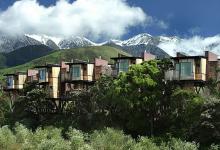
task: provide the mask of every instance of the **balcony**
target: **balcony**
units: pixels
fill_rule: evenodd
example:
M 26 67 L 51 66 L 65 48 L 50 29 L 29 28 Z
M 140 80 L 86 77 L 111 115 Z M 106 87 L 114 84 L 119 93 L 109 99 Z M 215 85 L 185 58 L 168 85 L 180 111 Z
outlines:
M 195 80 L 201 80 L 206 81 L 206 74 L 201 73 L 197 73 L 196 75 L 195 73 Z

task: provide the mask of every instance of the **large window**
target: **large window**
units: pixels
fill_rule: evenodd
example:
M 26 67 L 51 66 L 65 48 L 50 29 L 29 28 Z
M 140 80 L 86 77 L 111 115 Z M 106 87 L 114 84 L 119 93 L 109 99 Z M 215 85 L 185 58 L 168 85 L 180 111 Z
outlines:
M 129 60 L 125 59 L 121 60 L 120 59 L 119 66 L 119 72 L 127 72 L 129 68 Z
M 79 78 L 80 76 L 80 69 L 81 71 L 80 66 L 73 66 L 72 69 L 72 77 L 75 78 Z
M 192 63 L 190 62 L 181 62 L 181 77 L 185 77 L 192 76 L 192 71 L 193 73 L 192 68 Z
M 40 69 L 39 72 L 39 80 L 44 81 L 46 81 L 46 69 Z

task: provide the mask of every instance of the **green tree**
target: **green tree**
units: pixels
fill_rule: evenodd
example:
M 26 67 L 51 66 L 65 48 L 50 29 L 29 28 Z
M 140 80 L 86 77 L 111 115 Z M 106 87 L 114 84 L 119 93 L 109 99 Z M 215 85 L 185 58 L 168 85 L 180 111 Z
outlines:
M 171 123 L 170 132 L 177 136 L 186 138 L 189 136 L 190 130 L 190 129 L 198 123 L 200 114 L 201 114 L 201 110 L 204 103 L 204 99 L 199 95 L 192 91 L 177 88 L 173 93 L 171 99 L 170 108 L 171 106 L 171 112 L 170 117 Z
M 209 145 L 213 143 L 218 144 L 220 143 L 220 104 L 220 100 L 217 98 L 213 97 L 209 97 L 206 101 L 202 108 L 202 111 L 200 115 L 199 116 L 199 123 L 193 128 L 191 138 L 199 142 L 203 145 Z
M 127 122 L 126 128 L 131 128 L 127 130 L 129 130 L 133 128 L 140 127 L 139 129 L 134 129 L 134 130 L 143 132 L 143 131 L 147 132 L 145 127 L 149 127 L 150 131 L 149 134 L 154 135 L 155 124 L 164 116 L 166 116 L 166 113 L 169 108 L 169 98 L 172 90 L 172 86 L 165 82 L 164 78 L 164 74 L 166 70 L 170 67 L 170 63 L 166 60 L 151 60 L 153 61 L 144 62 L 143 64 L 133 65 L 127 73 L 121 73 L 118 79 L 114 81 L 116 87 L 115 91 L 118 97 L 118 102 L 121 103 L 124 108 L 123 112 L 129 112 L 123 116 L 124 121 Z

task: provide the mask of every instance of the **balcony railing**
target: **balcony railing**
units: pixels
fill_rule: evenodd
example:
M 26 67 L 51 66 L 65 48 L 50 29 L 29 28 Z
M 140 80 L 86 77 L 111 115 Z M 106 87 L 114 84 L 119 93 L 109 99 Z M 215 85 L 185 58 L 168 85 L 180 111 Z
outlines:
M 82 80 L 89 81 L 93 81 L 94 80 L 93 77 L 94 79 L 93 75 L 84 75 L 77 78 L 78 77 L 72 78 L 72 75 L 68 73 L 69 74 L 62 74 L 61 77 L 62 82 L 69 81 L 75 81 Z
M 179 73 L 179 71 L 170 70 L 166 72 L 165 75 L 165 80 L 170 81 L 175 80 L 179 81 L 180 80 L 200 80 L 205 81 L 206 79 L 206 74 L 202 73 L 196 73 L 192 72 L 192 74 L 188 76 L 182 75 Z

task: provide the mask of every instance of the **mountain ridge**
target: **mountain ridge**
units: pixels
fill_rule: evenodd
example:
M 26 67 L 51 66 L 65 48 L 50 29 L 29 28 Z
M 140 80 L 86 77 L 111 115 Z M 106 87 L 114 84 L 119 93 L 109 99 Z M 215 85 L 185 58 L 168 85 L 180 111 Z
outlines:
M 4 45 L 8 45 L 11 48 L 5 50 L 7 53 L 7 50 L 10 52 L 14 47 L 14 51 L 18 47 L 29 45 L 35 45 L 35 42 L 38 44 L 43 44 L 49 47 L 54 50 L 57 49 L 65 49 L 85 47 L 92 46 L 104 46 L 104 45 L 122 49 L 126 52 L 130 53 L 135 56 L 140 56 L 143 51 L 149 52 L 159 57 L 160 58 L 172 56 L 175 56 L 176 52 L 184 52 L 190 55 L 199 55 L 203 53 L 203 51 L 208 50 L 220 55 L 220 36 L 214 37 L 203 38 L 196 36 L 192 38 L 187 39 L 185 38 L 181 38 L 177 36 L 153 36 L 147 33 L 143 33 L 132 37 L 126 40 L 121 40 L 111 39 L 107 41 L 100 43 L 96 43 L 84 37 L 76 36 L 69 37 L 63 38 L 52 37 L 43 35 L 42 36 L 30 35 L 25 35 L 28 36 L 24 38 L 24 36 L 20 39 L 29 39 L 26 41 L 24 40 L 24 43 L 20 42 L 6 42 L 5 44 L 3 39 L 3 43 L 0 36 L 0 52 L 2 47 L 4 48 Z M 19 43 L 15 47 L 13 43 Z M 35 41 L 30 43 L 28 40 Z

